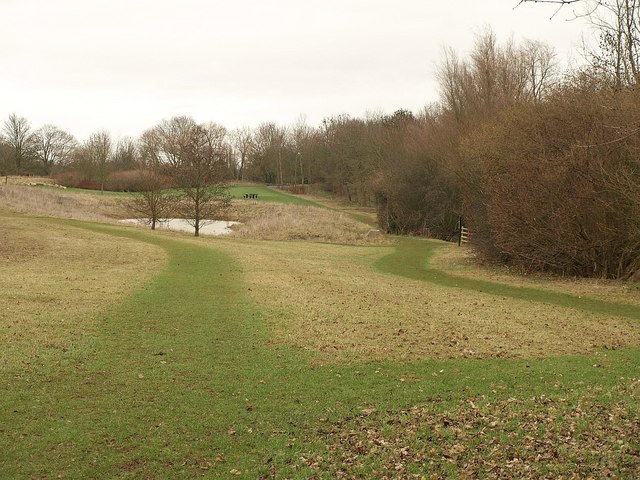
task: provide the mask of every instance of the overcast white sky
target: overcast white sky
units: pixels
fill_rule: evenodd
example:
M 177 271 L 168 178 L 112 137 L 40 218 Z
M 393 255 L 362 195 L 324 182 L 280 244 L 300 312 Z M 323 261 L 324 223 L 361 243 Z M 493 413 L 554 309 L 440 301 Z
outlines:
M 142 131 L 173 115 L 189 115 L 200 121 L 215 121 L 230 128 L 270 121 L 288 125 L 302 115 L 314 126 L 327 116 L 342 113 L 358 116 L 370 111 L 392 112 L 400 107 L 416 111 L 438 98 L 435 70 L 446 45 L 464 54 L 472 47 L 474 34 L 490 25 L 502 42 L 512 35 L 516 41 L 526 38 L 544 41 L 556 47 L 561 60 L 579 62 L 579 49 L 584 23 L 572 21 L 569 8 L 550 20 L 554 6 L 527 4 L 514 9 L 518 0 L 315 0 L 0 0 L 0 120 L 4 121 L 11 112 L 27 118 L 34 129 L 51 122 L 84 140 L 90 133 L 105 128 L 117 136 L 138 136 Z

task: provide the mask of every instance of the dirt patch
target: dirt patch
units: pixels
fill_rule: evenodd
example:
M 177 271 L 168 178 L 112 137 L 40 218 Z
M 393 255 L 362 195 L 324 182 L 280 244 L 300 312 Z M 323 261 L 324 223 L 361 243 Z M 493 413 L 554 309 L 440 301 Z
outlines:
M 513 398 L 492 402 L 482 397 L 465 400 L 456 408 L 442 412 L 430 406 L 416 406 L 407 410 L 378 412 L 373 408 L 314 433 L 314 437 L 327 438 L 326 451 L 302 457 L 301 464 L 318 472 L 319 476 L 337 478 L 378 478 L 382 479 L 445 478 L 553 479 L 558 478 L 636 478 L 640 468 L 640 419 L 637 408 L 640 392 L 640 385 L 636 379 L 621 385 L 606 395 L 613 398 L 602 401 L 603 392 L 593 392 L 578 399 L 554 398 L 543 396 L 521 399 Z

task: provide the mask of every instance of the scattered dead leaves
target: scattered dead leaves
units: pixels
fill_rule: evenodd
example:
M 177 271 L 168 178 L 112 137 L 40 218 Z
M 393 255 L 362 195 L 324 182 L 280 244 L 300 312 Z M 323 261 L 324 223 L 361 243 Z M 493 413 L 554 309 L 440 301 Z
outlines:
M 609 393 L 595 392 L 571 399 L 543 396 L 527 398 L 507 398 L 493 402 L 483 397 L 467 399 L 448 411 L 438 411 L 437 404 L 417 406 L 402 411 L 378 411 L 370 409 L 313 434 L 327 439 L 326 451 L 303 456 L 297 467 L 315 470 L 320 477 L 345 478 L 359 478 L 363 476 L 382 479 L 427 478 L 496 478 L 500 479 L 603 478 L 637 478 L 640 474 L 640 418 L 638 408 L 640 400 L 640 381 L 631 379 Z

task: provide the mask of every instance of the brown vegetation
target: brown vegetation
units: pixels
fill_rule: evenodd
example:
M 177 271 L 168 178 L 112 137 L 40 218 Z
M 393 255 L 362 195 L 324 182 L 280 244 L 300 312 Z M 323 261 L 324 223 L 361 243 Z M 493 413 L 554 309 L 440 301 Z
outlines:
M 322 208 L 295 205 L 271 204 L 256 205 L 253 214 L 249 214 L 246 201 L 242 205 L 234 204 L 238 217 L 242 217 L 242 224 L 234 227 L 234 236 L 240 238 L 246 238 L 268 240 L 309 240 L 319 242 L 351 244 L 385 243 L 384 237 L 374 238 L 366 236 L 371 228 L 365 224 L 356 221 L 349 218 L 345 214 Z
M 508 111 L 466 140 L 463 150 L 467 180 L 465 184 L 465 203 L 475 245 L 483 255 L 531 270 L 546 270 L 565 275 L 590 276 L 609 278 L 629 278 L 640 272 L 640 199 L 637 151 L 640 147 L 635 125 L 640 98 L 636 89 L 614 90 L 584 77 L 555 90 L 545 102 Z
M 11 211 L 56 217 L 82 220 L 106 222 L 113 222 L 118 218 L 125 218 L 127 213 L 124 207 L 123 200 L 117 197 L 105 195 L 95 195 L 67 192 L 63 190 L 38 188 L 22 185 L 0 185 L 0 207 Z

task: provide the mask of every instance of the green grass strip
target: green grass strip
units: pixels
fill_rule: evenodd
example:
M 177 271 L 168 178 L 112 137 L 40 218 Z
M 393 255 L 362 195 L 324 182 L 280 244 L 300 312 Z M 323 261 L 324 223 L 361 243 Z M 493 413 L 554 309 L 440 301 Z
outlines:
M 230 186 L 229 189 L 230 194 L 236 199 L 243 200 L 245 194 L 257 194 L 258 198 L 254 200 L 267 202 L 311 206 L 323 208 L 321 205 L 313 201 L 285 193 L 274 188 L 266 186 L 254 185 L 237 185 L 235 186 Z
M 494 282 L 460 277 L 429 267 L 429 260 L 440 245 L 436 242 L 422 239 L 410 238 L 398 238 L 398 245 L 395 252 L 381 259 L 376 263 L 376 267 L 385 272 L 436 284 L 447 287 L 478 291 L 497 296 L 507 297 L 577 309 L 603 315 L 618 316 L 640 320 L 640 307 L 633 305 L 609 302 L 586 297 L 577 297 L 573 295 L 528 287 L 515 286 Z

